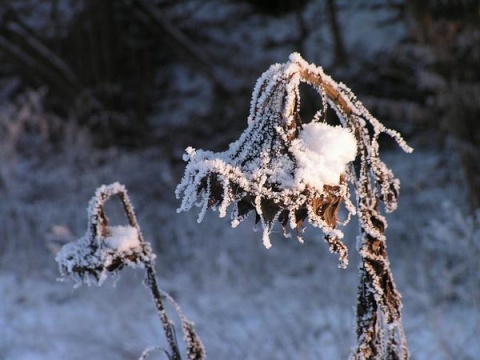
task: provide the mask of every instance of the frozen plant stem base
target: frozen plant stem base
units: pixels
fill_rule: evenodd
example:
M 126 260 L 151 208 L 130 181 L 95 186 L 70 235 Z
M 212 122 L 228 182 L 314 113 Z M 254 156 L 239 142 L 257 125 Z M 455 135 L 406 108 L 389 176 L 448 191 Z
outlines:
M 75 242 L 64 245 L 56 257 L 62 279 L 72 278 L 78 287 L 83 283 L 101 285 L 108 276 L 116 274 L 125 266 L 145 268 L 146 284 L 150 290 L 167 339 L 169 351 L 164 350 L 170 360 L 181 360 L 181 357 L 173 325 L 169 319 L 164 304 L 163 299 L 167 298 L 173 305 L 181 320 L 187 346 L 187 359 L 201 360 L 205 358 L 204 348 L 194 329 L 193 324 L 187 320 L 176 303 L 168 296 L 162 293 L 158 285 L 154 265 L 155 256 L 149 243 L 145 241 L 135 215 L 134 210 L 124 186 L 117 183 L 98 188 L 88 207 L 88 227 L 86 235 Z M 109 226 L 109 222 L 104 210 L 105 203 L 113 196 L 117 196 L 121 202 L 128 222 L 128 226 Z M 160 349 L 157 347 L 146 349 L 139 359 L 144 359 L 154 350 Z
M 380 211 L 380 204 L 387 213 L 396 210 L 400 184 L 391 171 L 380 159 L 378 137 L 383 133 L 391 136 L 406 153 L 413 151 L 397 132 L 387 128 L 373 117 L 347 86 L 336 82 L 323 72 L 322 68 L 308 63 L 297 53 L 292 53 L 287 63 L 273 65 L 259 78 L 253 91 L 247 128 L 237 141 L 233 142 L 226 151 L 218 153 L 188 148 L 184 158 L 187 162 L 184 176 L 176 190 L 176 197 L 182 199 L 179 211 L 186 211 L 195 206 L 200 207 L 199 222 L 207 209 L 218 210 L 221 217 L 225 217 L 229 208 L 232 226 L 236 226 L 252 212 L 263 227 L 263 242 L 267 248 L 271 246 L 270 233 L 276 221 L 283 227 L 285 235 L 289 237 L 289 228 L 293 229 L 300 241 L 304 220 L 323 231 L 329 250 L 338 254 L 342 268 L 348 265 L 347 248 L 342 241 L 343 233 L 337 228 L 339 207 L 343 202 L 349 214 L 346 223 L 353 214 L 358 216 L 360 227 L 358 250 L 362 259 L 357 304 L 357 346 L 352 359 L 408 359 L 409 355 L 401 321 L 401 297 L 395 287 L 386 249 L 386 220 Z M 301 120 L 299 85 L 303 81 L 318 91 L 322 106 L 308 124 Z M 329 106 L 336 112 L 339 122 L 336 128 L 324 122 Z M 348 184 L 354 185 L 356 205 L 352 202 Z

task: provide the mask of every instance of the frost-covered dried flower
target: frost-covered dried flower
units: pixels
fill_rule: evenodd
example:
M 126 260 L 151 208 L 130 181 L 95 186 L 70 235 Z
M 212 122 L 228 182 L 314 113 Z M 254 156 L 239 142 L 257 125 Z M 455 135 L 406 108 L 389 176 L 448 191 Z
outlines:
M 237 141 L 233 142 L 226 151 L 218 153 L 188 148 L 184 157 L 187 164 L 184 176 L 176 190 L 176 196 L 183 199 L 178 211 L 187 211 L 195 205 L 201 208 L 199 223 L 208 208 L 218 211 L 222 218 L 231 207 L 232 226 L 238 225 L 251 212 L 256 213 L 256 221 L 263 224 L 263 242 L 267 248 L 271 246 L 270 235 L 273 225 L 278 221 L 285 230 L 289 226 L 299 234 L 305 220 L 323 231 L 331 251 L 339 254 L 342 266 L 347 266 L 347 249 L 342 240 L 343 234 L 337 227 L 339 205 L 344 202 L 349 217 L 358 213 L 361 235 L 357 246 L 362 259 L 357 309 L 357 350 L 353 355 L 354 359 L 381 358 L 409 358 L 401 321 L 401 298 L 395 287 L 386 250 L 386 218 L 381 214 L 380 203 L 388 213 L 396 209 L 400 184 L 391 171 L 380 158 L 378 136 L 383 133 L 390 135 L 406 153 L 412 151 L 398 132 L 387 128 L 371 115 L 348 87 L 331 79 L 321 68 L 306 62 L 298 53 L 292 53 L 287 63 L 273 65 L 258 80 L 253 92 L 247 128 Z M 300 115 L 300 98 L 299 85 L 302 81 L 310 85 L 320 94 L 322 107 L 310 122 L 304 124 Z M 330 106 L 336 113 L 341 126 L 334 127 L 321 122 Z M 356 206 L 350 201 L 349 182 L 355 190 Z
M 293 53 L 288 63 L 272 65 L 258 80 L 253 92 L 247 128 L 237 141 L 233 142 L 226 151 L 218 153 L 187 148 L 184 158 L 188 162 L 183 179 L 176 189 L 177 198 L 183 197 L 179 211 L 186 211 L 195 205 L 201 207 L 199 222 L 201 221 L 207 208 L 218 209 L 220 216 L 224 217 L 230 204 L 232 226 L 237 226 L 251 212 L 256 213 L 256 221 L 263 225 L 263 242 L 267 248 L 271 246 L 269 235 L 275 222 L 279 222 L 285 230 L 290 226 L 301 240 L 300 229 L 306 220 L 323 231 L 332 251 L 338 252 L 344 265 L 346 265 L 346 248 L 341 241 L 343 234 L 337 229 L 339 205 L 344 201 L 349 217 L 357 212 L 351 201 L 347 181 L 353 181 L 350 164 L 355 160 L 358 148 L 364 145 L 357 141 L 362 134 L 366 119 L 375 128 L 375 137 L 381 132 L 387 132 L 401 140 L 397 134 L 385 128 L 365 110 L 344 85 L 335 83 L 321 68 L 306 63 L 299 54 Z M 305 124 L 300 117 L 300 98 L 299 85 L 303 81 L 315 87 L 321 97 L 323 106 L 311 122 Z M 335 109 L 341 121 L 341 126 L 330 126 L 320 120 L 326 112 L 328 104 Z M 368 155 L 372 163 L 382 165 L 374 152 Z M 358 118 L 364 123 L 354 125 Z
M 272 66 L 258 81 L 253 94 L 248 127 L 237 141 L 231 144 L 226 152 L 216 153 L 188 148 L 185 158 L 188 162 L 184 178 L 175 191 L 179 198 L 183 192 L 183 200 L 180 209 L 186 211 L 194 205 L 202 207 L 199 222 L 207 208 L 218 209 L 221 217 L 226 215 L 227 207 L 233 204 L 231 214 L 232 226 L 236 226 L 251 212 L 255 212 L 257 221 L 261 222 L 264 230 L 263 237 L 264 244 L 267 248 L 271 246 L 269 235 L 276 220 L 286 229 L 288 225 L 295 230 L 301 241 L 300 228 L 306 219 L 313 225 L 322 228 L 336 250 L 341 251 L 342 259 L 346 259 L 346 250 L 338 239 L 344 235 L 336 229 L 338 208 L 344 200 L 350 213 L 354 213 L 355 209 L 351 202 L 346 181 L 347 164 L 355 159 L 357 145 L 355 138 L 349 129 L 330 126 L 319 121 L 303 124 L 299 115 L 300 98 L 299 94 L 300 72 L 304 63 L 298 57 L 286 64 Z
M 85 236 L 75 242 L 69 243 L 63 246 L 56 258 L 62 278 L 72 278 L 78 286 L 84 283 L 101 285 L 108 275 L 117 273 L 125 266 L 145 268 L 146 277 L 145 283 L 150 290 L 167 339 L 170 351 L 163 350 L 171 360 L 181 360 L 181 357 L 173 325 L 169 319 L 162 300 L 165 296 L 170 299 L 181 319 L 187 347 L 187 356 L 191 359 L 204 360 L 205 352 L 200 339 L 196 333 L 193 324 L 187 320 L 176 303 L 167 295 L 162 293 L 158 286 L 154 263 L 155 255 L 152 251 L 150 244 L 144 240 L 131 203 L 127 194 L 126 188 L 117 182 L 107 186 L 103 185 L 97 189 L 88 206 L 88 228 Z M 128 226 L 110 226 L 104 208 L 107 201 L 114 196 L 118 196 L 123 206 L 128 222 Z M 148 355 L 160 347 L 149 347 L 142 354 L 140 359 L 146 359 Z
M 64 245 L 56 257 L 61 276 L 65 278 L 71 277 L 79 286 L 81 283 L 101 285 L 108 275 L 116 273 L 125 266 L 138 267 L 144 266 L 145 262 L 150 262 L 155 258 L 151 250 L 150 244 L 144 241 L 133 212 L 133 208 L 128 198 L 125 187 L 117 183 L 99 187 L 88 205 L 88 228 L 86 234 L 78 240 Z M 115 194 L 119 196 L 125 209 L 129 222 L 128 226 L 109 226 L 107 217 L 104 210 L 104 203 Z

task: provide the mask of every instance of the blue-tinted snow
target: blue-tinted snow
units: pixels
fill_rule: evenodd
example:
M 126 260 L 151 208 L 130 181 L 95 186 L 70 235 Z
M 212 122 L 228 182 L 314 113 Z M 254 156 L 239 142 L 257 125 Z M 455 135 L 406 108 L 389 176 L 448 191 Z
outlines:
M 267 252 L 260 243 L 261 233 L 252 232 L 253 218 L 232 230 L 228 220 L 207 214 L 202 224 L 197 224 L 195 213 L 175 214 L 176 203 L 172 195 L 161 201 L 158 194 L 166 187 L 175 188 L 160 154 L 144 153 L 137 155 L 114 155 L 115 165 L 100 167 L 95 174 L 76 172 L 75 167 L 61 162 L 44 164 L 50 173 L 36 172 L 34 176 L 43 175 L 39 184 L 46 192 L 45 182 L 59 185 L 49 187 L 49 198 L 62 199 L 63 207 L 46 197 L 29 206 L 21 204 L 23 213 L 37 213 L 38 229 L 47 229 L 48 224 L 67 224 L 75 234 L 83 234 L 85 224 L 85 205 L 98 183 L 109 183 L 114 176 L 128 187 L 146 240 L 156 242 L 157 266 L 160 286 L 177 300 L 186 316 L 195 323 L 210 359 L 346 359 L 354 342 L 354 312 L 357 278 L 356 258 L 353 254 L 348 270 L 337 269 L 337 256 L 329 254 L 318 230 L 310 229 L 305 233 L 305 244 L 281 237 L 281 229 L 275 229 L 272 238 L 275 246 Z M 60 359 L 137 359 L 147 346 L 164 345 L 162 331 L 147 289 L 142 285 L 143 275 L 141 268 L 121 273 L 115 283 L 108 279 L 102 287 L 72 289 L 69 283 L 56 283 L 57 272 L 53 259 L 40 252 L 42 237 L 39 233 L 34 243 L 23 242 L 23 253 L 10 247 L 9 253 L 22 260 L 17 267 L 4 267 L 0 275 L 0 357 L 5 360 Z M 434 242 L 436 218 L 451 230 L 459 226 L 452 217 L 447 221 L 452 210 L 438 204 L 448 202 L 458 210 L 455 199 L 461 194 L 454 182 L 444 180 L 453 174 L 435 153 L 418 150 L 409 156 L 400 151 L 388 155 L 385 159 L 402 181 L 399 209 L 389 216 L 388 238 L 391 263 L 404 304 L 404 325 L 412 356 L 417 359 L 475 358 L 480 346 L 475 337 L 479 333 L 480 311 L 475 295 L 478 278 L 475 256 L 456 229 L 454 243 L 464 248 L 463 266 L 467 268 L 465 283 L 448 280 L 452 274 L 441 264 L 447 255 L 440 247 L 435 254 L 425 242 Z M 146 160 L 164 177 L 156 184 L 144 182 L 151 177 L 148 170 L 140 176 Z M 354 254 L 356 226 L 353 221 L 345 236 L 345 241 Z M 33 228 L 24 227 L 19 237 L 35 233 Z M 14 220 L 7 226 L 2 215 L 2 231 L 8 230 Z M 4 215 L 9 208 L 2 202 L 0 209 Z M 82 183 L 91 184 L 90 189 L 77 187 Z M 29 181 L 28 173 L 17 181 Z M 152 352 L 150 359 L 158 358 L 160 353 Z M 443 248 L 447 239 L 437 239 Z M 449 281 L 449 290 L 439 286 Z M 448 290 L 458 293 L 455 301 Z

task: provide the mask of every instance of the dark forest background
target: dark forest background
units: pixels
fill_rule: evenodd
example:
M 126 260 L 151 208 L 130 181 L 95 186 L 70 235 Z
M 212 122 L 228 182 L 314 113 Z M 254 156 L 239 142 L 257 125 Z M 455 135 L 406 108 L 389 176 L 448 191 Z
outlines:
M 2 0 L 0 4 L 0 94 L 2 103 L 26 101 L 26 89 L 41 89 L 42 111 L 53 116 L 43 123 L 24 121 L 22 134 L 13 145 L 20 151 L 31 151 L 32 142 L 22 137 L 39 131 L 53 149 L 64 137 L 66 123 L 73 123 L 91 134 L 96 147 L 134 149 L 150 146 L 162 146 L 175 162 L 187 144 L 221 149 L 244 128 L 250 95 L 256 78 L 273 62 L 284 62 L 292 51 L 301 52 L 307 60 L 322 66 L 336 78 L 348 84 L 375 115 L 410 138 L 415 137 L 428 146 L 449 147 L 458 154 L 469 189 L 472 209 L 480 206 L 480 70 L 480 6 L 477 0 L 376 1 L 303 0 L 299 1 L 193 0 L 50 0 Z M 347 39 L 365 24 L 357 23 L 356 28 L 348 27 L 351 15 L 357 12 L 369 13 L 368 26 L 388 33 L 394 27 L 398 30 L 388 47 L 371 53 L 367 47 L 375 47 L 376 38 L 367 34 L 363 44 L 353 44 Z

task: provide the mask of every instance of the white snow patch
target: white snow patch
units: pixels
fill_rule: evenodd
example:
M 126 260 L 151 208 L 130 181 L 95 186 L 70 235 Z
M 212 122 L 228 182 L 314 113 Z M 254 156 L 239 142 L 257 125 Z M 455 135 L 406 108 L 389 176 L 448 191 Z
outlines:
M 293 141 L 291 148 L 297 162 L 297 167 L 295 175 L 295 182 L 296 187 L 305 185 L 309 185 L 317 189 L 322 189 L 324 185 L 335 185 L 339 184 L 341 174 L 345 172 L 347 164 L 355 159 L 357 149 L 357 145 L 355 137 L 349 130 L 339 126 L 333 126 L 323 123 L 310 123 L 305 125 L 298 138 Z
M 104 241 L 106 245 L 110 248 L 115 250 L 119 252 L 129 252 L 136 248 L 140 247 L 140 242 L 137 229 L 131 226 L 109 226 L 110 234 Z

